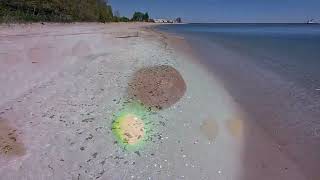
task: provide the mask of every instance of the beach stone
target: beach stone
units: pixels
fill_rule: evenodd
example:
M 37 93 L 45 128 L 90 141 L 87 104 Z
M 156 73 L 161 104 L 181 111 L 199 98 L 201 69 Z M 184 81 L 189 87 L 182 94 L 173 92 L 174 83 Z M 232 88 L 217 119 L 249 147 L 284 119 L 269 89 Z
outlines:
M 159 109 L 167 108 L 174 104 L 181 99 L 185 93 L 186 89 L 186 85 L 184 80 L 180 73 L 174 68 L 170 66 L 166 65 L 162 65 L 158 66 L 155 66 L 143 68 L 136 72 L 131 83 L 129 83 L 129 95 L 137 99 L 145 105 L 151 107 Z

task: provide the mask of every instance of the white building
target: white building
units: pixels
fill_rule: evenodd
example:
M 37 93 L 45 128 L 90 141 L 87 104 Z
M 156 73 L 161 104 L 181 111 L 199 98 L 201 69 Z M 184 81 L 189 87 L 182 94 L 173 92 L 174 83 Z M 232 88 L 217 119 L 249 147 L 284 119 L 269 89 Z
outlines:
M 157 23 L 173 23 L 173 20 L 163 19 L 154 19 L 154 22 Z

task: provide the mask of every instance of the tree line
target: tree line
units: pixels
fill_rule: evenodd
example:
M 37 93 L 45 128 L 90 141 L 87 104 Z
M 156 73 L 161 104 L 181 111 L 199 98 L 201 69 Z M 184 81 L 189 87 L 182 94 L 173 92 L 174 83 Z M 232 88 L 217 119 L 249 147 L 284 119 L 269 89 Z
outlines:
M 120 15 L 117 11 L 114 15 L 111 6 L 106 0 L 0 0 L 0 22 L 38 22 L 42 21 L 49 22 L 118 22 L 141 21 L 149 21 L 149 17 L 148 13 L 135 12 L 131 19 L 124 16 L 120 17 Z
M 130 18 L 124 16 L 120 16 L 120 13 L 117 11 L 115 11 L 114 16 L 115 21 L 120 22 L 131 22 L 129 21 L 136 22 L 149 22 L 150 19 L 149 16 L 148 12 L 144 13 L 140 12 L 134 12 L 134 13 L 131 19 L 128 19 Z

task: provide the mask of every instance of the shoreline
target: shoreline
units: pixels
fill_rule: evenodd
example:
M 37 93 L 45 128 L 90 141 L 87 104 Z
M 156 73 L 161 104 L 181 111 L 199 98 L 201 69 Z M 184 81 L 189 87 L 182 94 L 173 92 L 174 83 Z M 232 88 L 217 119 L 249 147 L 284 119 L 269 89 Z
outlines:
M 197 61 L 197 57 L 185 40 L 148 29 L 149 25 L 140 24 L 106 24 L 85 23 L 68 25 L 44 25 L 32 30 L 32 26 L 13 30 L 0 28 L 0 47 L 6 52 L 0 52 L 0 57 L 6 61 L 0 70 L 1 84 L 6 84 L 5 88 L 1 88 L 0 115 L 3 122 L 8 122 L 8 126 L 19 131 L 16 138 L 23 151 L 0 159 L 0 173 L 4 178 L 19 179 L 26 177 L 33 179 L 44 179 L 50 177 L 54 179 L 77 178 L 91 178 L 112 179 L 118 177 L 125 179 L 132 177 L 139 179 L 175 179 L 179 178 L 200 179 L 256 179 L 262 175 L 267 179 L 305 179 L 296 166 L 288 159 L 260 129 L 246 121 L 246 115 L 221 83 Z M 149 115 L 153 129 L 152 140 L 137 152 L 129 152 L 118 146 L 111 131 L 113 115 L 122 109 L 128 98 L 128 83 L 135 72 L 142 68 L 156 66 L 165 65 L 174 67 L 182 76 L 186 84 L 186 91 L 183 97 L 172 106 Z M 254 154 L 251 159 L 246 159 L 246 145 L 254 145 L 250 153 Z M 255 169 L 256 163 L 275 164 L 271 167 Z M 269 156 L 261 157 L 259 151 L 265 152 Z M 248 142 L 248 135 L 256 137 Z M 289 167 L 289 171 L 283 171 L 281 167 Z
M 281 153 L 287 159 L 307 178 L 314 179 L 318 174 L 315 168 L 318 161 L 316 154 L 317 144 L 313 144 L 314 140 L 310 137 L 313 131 L 311 124 L 316 125 L 312 117 L 317 117 L 317 112 L 315 108 L 310 109 L 319 105 L 312 98 L 314 91 L 308 95 L 304 94 L 308 90 L 297 85 L 293 86 L 292 82 L 271 71 L 255 65 L 248 60 L 253 57 L 242 55 L 232 49 L 229 49 L 220 44 L 215 43 L 203 44 L 191 42 L 190 46 L 194 48 L 203 67 L 209 71 L 226 89 L 231 94 L 233 99 L 241 106 L 241 110 L 247 113 L 247 123 L 255 129 L 257 129 L 256 133 L 265 135 L 270 144 L 274 144 Z M 267 156 L 271 147 L 265 147 L 265 152 L 256 152 L 246 148 L 246 159 L 254 158 L 251 156 Z M 251 136 L 249 131 L 247 136 L 245 146 L 258 146 L 259 142 L 253 143 L 255 140 Z M 279 99 L 283 99 L 283 97 L 289 98 L 280 102 L 279 104 Z M 305 107 L 302 104 L 309 102 L 309 106 Z M 252 167 L 246 169 L 249 175 Z M 204 51 L 199 48 L 207 46 Z M 270 89 L 275 95 L 271 97 Z M 310 154 L 310 157 L 305 157 L 305 154 Z M 278 160 L 274 159 L 272 165 Z M 298 95 L 303 95 L 300 100 Z M 210 60 L 215 62 L 211 64 Z M 277 87 L 277 90 L 271 89 Z M 250 71 L 244 70 L 249 68 Z M 267 84 L 262 82 L 268 82 Z

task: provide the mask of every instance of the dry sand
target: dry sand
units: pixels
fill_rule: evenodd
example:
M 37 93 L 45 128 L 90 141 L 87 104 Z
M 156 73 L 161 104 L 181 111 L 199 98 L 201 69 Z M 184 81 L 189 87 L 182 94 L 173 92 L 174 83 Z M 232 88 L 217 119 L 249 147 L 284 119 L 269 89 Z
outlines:
M 167 36 L 144 28 L 151 25 L 141 24 L 106 24 L 87 23 L 83 24 L 42 24 L 0 26 L 0 99 L 1 133 L 1 137 L 8 141 L 13 136 L 18 142 L 11 142 L 11 152 L 0 151 L 0 171 L 1 179 L 147 179 L 196 179 L 233 180 L 280 179 L 301 180 L 305 179 L 297 167 L 262 130 L 253 124 L 245 123 L 246 115 L 218 81 L 190 55 L 188 47 L 181 38 Z M 111 129 L 115 114 L 123 108 L 129 100 L 128 87 L 135 73 L 144 68 L 159 65 L 166 65 L 174 67 L 180 73 L 186 84 L 186 90 L 175 103 L 164 109 L 148 112 L 146 126 L 153 127 L 146 133 L 148 137 L 146 143 L 135 152 L 122 149 L 117 143 Z M 243 159 L 244 146 L 249 145 L 244 134 L 251 136 L 252 158 Z M 10 137 L 12 127 L 17 130 Z

